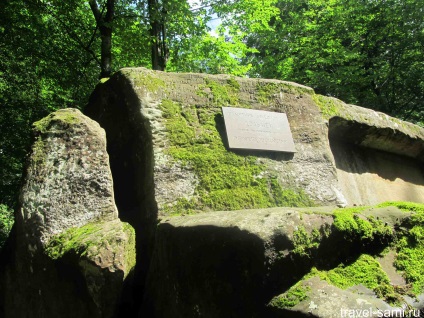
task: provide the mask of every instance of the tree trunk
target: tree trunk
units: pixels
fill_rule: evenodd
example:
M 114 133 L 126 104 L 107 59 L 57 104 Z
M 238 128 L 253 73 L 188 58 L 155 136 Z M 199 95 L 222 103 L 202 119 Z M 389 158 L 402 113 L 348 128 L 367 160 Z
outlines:
M 148 0 L 148 7 L 150 23 L 151 47 L 152 69 L 164 71 L 165 70 L 168 57 L 168 49 L 166 43 L 165 25 L 164 21 L 165 19 L 166 11 L 162 6 L 162 9 L 159 8 L 159 4 L 157 0 Z
M 111 66 L 112 58 L 111 54 L 112 42 L 112 28 L 104 26 L 100 26 L 101 42 L 101 71 L 100 78 L 110 77 L 111 73 Z
M 103 15 L 104 10 L 100 11 L 96 0 L 90 0 L 89 4 L 95 18 L 97 26 L 100 31 L 101 37 L 101 60 L 100 65 L 101 69 L 100 78 L 110 77 L 112 69 L 111 67 L 112 63 L 112 56 L 111 52 L 112 48 L 112 23 L 114 18 L 114 14 L 115 0 L 107 0 L 105 5 L 106 7 L 106 13 Z

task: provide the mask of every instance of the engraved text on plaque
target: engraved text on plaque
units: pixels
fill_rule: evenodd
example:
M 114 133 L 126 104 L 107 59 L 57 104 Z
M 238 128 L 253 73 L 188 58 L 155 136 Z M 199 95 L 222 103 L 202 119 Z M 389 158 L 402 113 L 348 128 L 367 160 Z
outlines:
M 264 150 L 288 152 L 295 152 L 295 148 L 287 117 L 285 113 L 279 113 L 266 111 L 238 108 L 226 107 L 222 107 L 229 145 L 229 148 L 236 149 L 247 149 Z

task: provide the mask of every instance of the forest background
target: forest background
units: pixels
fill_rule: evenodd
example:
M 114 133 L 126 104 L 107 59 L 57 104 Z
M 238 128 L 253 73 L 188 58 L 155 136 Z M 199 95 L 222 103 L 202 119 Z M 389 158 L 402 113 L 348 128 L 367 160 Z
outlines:
M 123 67 L 144 67 L 172 72 L 224 73 L 237 76 L 271 78 L 297 82 L 312 87 L 317 93 L 338 98 L 346 102 L 381 111 L 424 127 L 424 0 L 200 0 L 198 2 L 179 0 L 2 0 L 0 6 L 0 248 L 3 244 L 13 223 L 13 209 L 16 205 L 23 167 L 31 142 L 31 124 L 57 109 L 69 107 L 83 108 L 97 83 Z M 219 23 L 218 28 L 211 29 L 212 23 Z

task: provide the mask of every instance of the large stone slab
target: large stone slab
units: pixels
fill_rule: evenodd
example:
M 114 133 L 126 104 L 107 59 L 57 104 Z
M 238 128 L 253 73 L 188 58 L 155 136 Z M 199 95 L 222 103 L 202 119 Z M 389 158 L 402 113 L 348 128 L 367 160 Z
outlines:
M 347 104 L 335 99 L 318 95 L 310 88 L 293 83 L 274 80 L 236 78 L 231 76 L 182 73 L 178 74 L 153 71 L 142 68 L 124 68 L 97 87 L 90 99 L 85 112 L 106 130 L 112 173 L 114 177 L 116 202 L 122 218 L 135 226 L 137 233 L 138 282 L 145 291 L 145 311 L 158 316 L 203 316 L 207 317 L 236 316 L 263 317 L 264 303 L 288 288 L 310 269 L 311 260 L 293 256 L 293 239 L 290 234 L 296 226 L 308 228 L 300 219 L 311 220 L 307 213 L 266 218 L 261 209 L 284 206 L 293 207 L 362 205 L 392 200 L 397 192 L 396 199 L 423 202 L 424 181 L 421 152 L 424 138 L 424 129 L 376 112 Z M 284 153 L 247 149 L 233 149 L 229 146 L 221 107 L 258 110 L 286 114 L 291 128 L 295 153 Z M 323 266 L 337 265 L 341 258 L 339 253 L 357 252 L 356 247 L 334 237 L 315 260 Z M 323 223 L 323 231 L 332 226 L 330 215 L 317 213 L 312 217 Z M 371 160 L 389 157 L 391 162 L 382 170 Z M 373 191 L 381 185 L 380 179 L 384 180 L 385 186 L 382 191 Z M 405 173 L 405 159 L 411 168 Z M 365 160 L 358 163 L 363 151 Z M 348 154 L 345 149 L 351 149 L 355 155 Z M 257 209 L 246 214 L 245 209 Z M 164 220 L 158 228 L 158 219 Z
M 361 257 L 361 247 L 365 253 L 367 248 L 354 233 L 344 234 L 334 226 L 333 208 L 322 207 L 318 208 L 279 208 L 213 212 L 184 216 L 166 217 L 159 223 L 142 313 L 159 317 L 340 317 L 342 310 L 382 310 L 399 311 L 402 307 L 389 305 L 384 299 L 377 297 L 370 289 L 357 287 L 344 290 L 320 279 L 316 274 L 308 279 L 303 278 L 315 267 L 325 270 L 334 269 Z M 412 215 L 393 207 L 366 209 L 358 214 L 363 220 L 381 218 L 381 223 L 395 230 Z M 300 299 L 287 308 L 267 305 L 276 296 L 300 284 L 305 292 L 301 297 L 294 293 Z M 389 243 L 376 237 L 374 249 L 381 250 Z M 422 308 L 421 304 L 410 302 L 416 308 Z M 380 270 L 377 257 L 374 266 Z M 369 246 L 370 253 L 374 248 Z M 346 277 L 347 281 L 353 277 Z
M 378 112 L 347 104 L 335 99 L 315 94 L 311 88 L 288 82 L 273 80 L 237 78 L 231 76 L 181 73 L 177 74 L 152 71 L 142 68 L 124 68 L 96 89 L 86 110 L 87 114 L 99 122 L 107 131 L 112 170 L 117 171 L 115 181 L 119 185 L 116 193 L 118 207 L 133 217 L 142 215 L 148 218 L 175 213 L 287 206 L 373 204 L 393 199 L 391 195 L 396 192 L 396 199 L 423 202 L 424 178 L 421 168 L 424 145 L 424 129 Z M 257 150 L 231 149 L 228 144 L 224 122 L 221 112 L 222 107 L 258 110 L 286 114 L 291 129 L 295 153 L 275 153 Z M 376 168 L 374 163 L 363 160 L 358 164 L 356 147 L 382 154 L 391 153 L 395 159 L 384 169 L 394 172 L 390 176 Z M 411 178 L 403 173 L 403 159 L 407 159 L 415 177 Z M 355 153 L 352 160 L 344 150 L 351 148 Z M 381 186 L 380 178 L 386 183 L 383 191 L 373 191 Z M 370 188 L 362 191 L 362 185 L 369 183 Z M 393 179 L 400 182 L 385 182 Z M 407 193 L 418 193 L 414 197 Z M 363 176 L 368 178 L 355 181 Z

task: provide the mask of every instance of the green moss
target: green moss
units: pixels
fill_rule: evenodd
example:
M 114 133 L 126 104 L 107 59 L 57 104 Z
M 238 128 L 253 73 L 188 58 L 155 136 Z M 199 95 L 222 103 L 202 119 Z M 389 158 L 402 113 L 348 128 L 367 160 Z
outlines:
M 131 70 L 128 71 L 126 71 L 128 77 L 133 79 L 134 81 L 134 86 L 139 87 L 145 87 L 147 91 L 153 92 L 157 92 L 159 89 L 167 87 L 164 81 L 156 76 L 153 76 L 144 72 L 140 72 Z
M 424 204 L 405 202 L 386 202 L 376 207 L 395 206 L 404 211 L 413 213 L 395 233 L 391 227 L 372 217 L 366 217 L 360 214 L 370 207 L 362 207 L 334 210 L 334 225 L 336 229 L 344 234 L 345 240 L 349 241 L 374 240 L 378 237 L 390 237 L 392 240 L 377 241 L 376 244 L 386 244 L 385 253 L 390 249 L 396 248 L 397 256 L 394 266 L 402 272 L 411 289 L 397 289 L 390 283 L 390 279 L 374 256 L 367 254 L 362 254 L 352 262 L 345 262 L 330 270 L 326 271 L 314 268 L 298 282 L 286 293 L 276 297 L 271 301 L 270 305 L 285 308 L 293 306 L 304 299 L 304 281 L 312 277 L 317 276 L 335 286 L 344 289 L 361 284 L 374 291 L 377 296 L 393 305 L 399 305 L 404 302 L 401 294 L 416 295 L 424 292 Z M 304 227 L 300 227 L 293 233 L 294 253 L 303 256 L 310 256 L 311 251 L 318 248 L 323 236 L 317 229 L 309 233 Z
M 313 201 L 309 197 L 302 189 L 295 189 L 297 190 L 289 189 L 283 189 L 275 177 L 270 177 L 270 190 L 275 201 L 275 205 L 278 206 L 304 207 L 311 207 L 315 205 Z
M 300 282 L 290 288 L 287 292 L 281 295 L 275 297 L 270 301 L 269 306 L 283 309 L 286 308 L 291 308 L 295 306 L 304 300 L 308 298 L 307 294 L 310 289 L 311 288 L 307 286 L 303 286 Z
M 326 271 L 316 269 L 315 267 L 285 293 L 273 298 L 269 305 L 280 308 L 289 308 L 294 306 L 307 298 L 307 292 L 311 289 L 305 286 L 304 282 L 308 279 L 317 276 L 328 283 L 341 289 L 345 289 L 362 284 L 364 286 L 374 291 L 378 297 L 385 300 L 392 305 L 400 305 L 402 299 L 391 284 L 389 278 L 382 268 L 378 261 L 373 256 L 366 254 L 362 254 L 353 262 L 349 264 L 342 264 L 330 270 Z
M 124 244 L 124 248 L 126 267 L 126 275 L 130 271 L 135 264 L 136 259 L 135 254 L 135 232 L 129 224 L 117 222 L 98 222 L 94 223 L 90 223 L 84 226 L 70 229 L 61 234 L 55 236 L 51 238 L 44 252 L 53 260 L 59 259 L 68 253 L 73 253 L 79 256 L 85 256 L 90 259 L 94 259 L 99 252 L 100 248 L 104 247 L 108 249 Z M 121 236 L 117 235 L 123 230 L 127 236 L 127 242 L 122 242 Z
M 46 158 L 46 154 L 44 148 L 44 144 L 43 140 L 41 136 L 38 136 L 35 141 L 32 147 L 33 154 L 32 155 L 32 160 L 34 164 L 38 167 L 40 167 L 44 166 Z
M 310 234 L 303 226 L 299 226 L 293 233 L 293 246 L 294 244 L 293 253 L 302 256 L 310 257 L 312 252 L 318 249 L 322 240 L 329 237 L 331 233 L 330 229 L 330 225 L 324 225 L 319 229 L 313 229 Z
M 238 82 L 233 78 L 228 79 L 225 84 L 223 84 L 210 78 L 205 78 L 205 84 L 199 86 L 197 93 L 200 96 L 208 97 L 213 105 L 226 106 L 234 106 L 239 105 L 239 94 L 240 86 Z M 210 93 L 207 91 L 210 90 Z
M 261 104 L 268 105 L 275 102 L 276 98 L 279 98 L 280 94 L 292 94 L 296 95 L 311 94 L 312 91 L 308 88 L 299 87 L 292 84 L 281 82 L 266 82 L 260 81 L 257 85 L 257 96 L 258 100 Z
M 192 125 L 194 119 L 191 115 L 187 121 L 186 117 L 189 112 L 184 112 L 181 105 L 168 100 L 163 100 L 161 105 L 161 109 L 163 112 L 163 117 L 166 118 L 166 127 L 168 131 L 173 133 L 168 134 L 171 143 L 176 146 L 189 144 L 193 142 L 195 138 L 195 131 Z
M 310 235 L 302 225 L 293 233 L 293 241 L 294 247 L 293 252 L 298 255 L 303 256 L 309 256 L 311 250 L 318 248 L 321 241 L 323 237 L 320 232 L 315 228 Z
M 370 255 L 362 254 L 356 261 L 348 265 L 341 264 L 337 267 L 329 271 L 318 274 L 321 278 L 338 287 L 344 289 L 361 284 L 373 290 L 383 284 L 389 284 L 390 282 L 388 277 L 377 260 Z
M 303 191 L 291 188 L 283 188 L 275 176 L 266 173 L 267 167 L 263 164 L 259 163 L 256 157 L 239 155 L 226 149 L 219 131 L 223 132 L 225 128 L 223 124 L 223 120 L 220 107 L 201 108 L 190 105 L 184 105 L 168 100 L 163 100 L 160 106 L 165 122 L 168 138 L 170 142 L 167 152 L 176 161 L 194 171 L 199 181 L 194 198 L 189 200 L 182 198 L 164 208 L 163 213 L 189 213 L 199 210 L 233 210 L 251 208 L 259 208 L 279 206 L 310 206 L 314 203 Z
M 379 204 L 375 207 L 384 207 L 393 206 L 403 211 L 409 212 L 413 212 L 424 213 L 424 204 L 412 202 L 396 201 L 390 201 Z
M 71 125 L 76 124 L 80 122 L 80 120 L 76 113 L 66 110 L 59 110 L 55 112 L 50 114 L 42 119 L 38 121 L 33 124 L 33 128 L 37 131 L 43 134 L 47 132 L 53 123 L 61 122 L 62 123 L 66 125 Z
M 368 240 L 373 240 L 378 237 L 389 237 L 393 236 L 393 229 L 379 220 L 372 217 L 366 217 L 359 214 L 368 207 L 357 207 L 359 208 L 338 209 L 334 211 L 334 225 L 339 231 L 343 233 L 346 239 L 350 241 L 367 239 Z
M 412 284 L 412 291 L 416 296 L 424 291 L 424 248 L 422 244 L 418 245 L 410 244 L 406 242 L 403 242 L 397 246 L 397 256 L 396 260 L 394 264 L 397 269 L 403 272 L 404 277 L 408 283 Z
M 365 239 L 372 240 L 378 237 L 392 237 L 394 241 L 393 245 L 397 252 L 397 257 L 394 264 L 397 269 L 402 272 L 407 282 L 411 284 L 413 293 L 418 294 L 424 291 L 424 254 L 424 204 L 409 202 L 391 202 L 386 202 L 375 206 L 380 207 L 394 206 L 405 212 L 414 212 L 408 220 L 408 229 L 401 228 L 395 233 L 389 226 L 384 224 L 380 221 L 370 217 L 366 219 L 361 218 L 357 215 L 365 207 L 350 209 L 339 209 L 334 212 L 335 219 L 334 224 L 337 229 L 345 234 L 345 238 L 349 240 L 360 240 Z
M 68 229 L 67 231 L 59 235 L 52 238 L 46 248 L 46 253 L 50 258 L 55 259 L 61 258 L 64 254 L 70 251 L 74 251 L 77 255 L 86 255 L 87 251 L 90 246 L 96 246 L 99 242 L 99 238 L 95 234 L 100 233 L 104 225 L 101 223 L 90 223 L 82 227 Z
M 335 99 L 317 94 L 312 95 L 312 97 L 315 102 L 320 109 L 322 114 L 324 118 L 328 119 L 334 116 L 335 116 L 339 115 L 340 111 L 340 107 L 337 103 Z
M 319 271 L 314 267 L 306 277 L 318 276 L 322 279 L 335 286 L 344 289 L 361 284 L 374 291 L 379 298 L 383 299 L 392 304 L 399 305 L 401 297 L 395 292 L 394 288 L 390 283 L 389 278 L 382 268 L 378 261 L 372 256 L 367 254 L 363 254 L 352 263 L 347 265 L 341 264 L 337 267 L 328 271 Z
M 274 96 L 272 95 L 279 93 L 279 89 L 277 84 L 273 83 L 258 83 L 257 90 L 257 97 L 259 102 L 263 104 L 267 105 L 271 104 L 269 103 L 274 100 Z
M 409 202 L 386 202 L 379 205 L 380 207 L 389 206 L 394 206 L 405 212 L 414 212 L 408 221 L 409 225 L 408 228 L 398 233 L 395 245 L 397 252 L 397 257 L 394 264 L 397 269 L 401 271 L 407 282 L 412 285 L 412 292 L 416 295 L 422 293 L 424 290 L 424 210 L 424 204 Z
M 231 87 L 233 87 L 234 90 L 238 92 L 240 90 L 240 86 L 239 82 L 234 78 L 236 77 L 231 77 L 227 80 L 227 84 Z
M 136 263 L 136 248 L 135 250 L 136 242 L 135 231 L 133 227 L 129 224 L 127 223 L 123 223 L 123 229 L 127 236 L 127 241 L 124 247 L 125 257 L 125 261 L 126 271 L 125 275 L 127 275 L 131 269 L 135 267 Z

